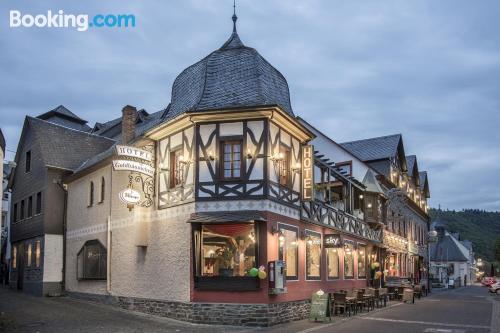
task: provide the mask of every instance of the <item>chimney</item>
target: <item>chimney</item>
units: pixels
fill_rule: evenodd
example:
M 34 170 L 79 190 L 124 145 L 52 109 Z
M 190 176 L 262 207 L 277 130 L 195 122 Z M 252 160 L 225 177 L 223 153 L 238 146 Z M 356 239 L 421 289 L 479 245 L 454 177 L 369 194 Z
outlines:
M 122 143 L 127 144 L 133 140 L 135 136 L 135 127 L 137 116 L 137 110 L 134 106 L 126 105 L 122 110 Z

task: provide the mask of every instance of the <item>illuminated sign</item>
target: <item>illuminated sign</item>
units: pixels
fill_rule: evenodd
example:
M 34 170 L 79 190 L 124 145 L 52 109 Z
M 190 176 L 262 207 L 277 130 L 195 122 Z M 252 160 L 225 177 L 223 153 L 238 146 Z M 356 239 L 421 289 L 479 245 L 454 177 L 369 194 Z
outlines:
M 330 248 L 341 247 L 342 245 L 342 239 L 340 234 L 327 234 L 329 235 L 324 235 L 324 247 L 326 248 Z
M 135 204 L 137 204 L 140 200 L 140 193 L 130 188 L 129 188 L 119 192 L 119 197 L 122 202 L 128 205 Z
M 151 162 L 153 158 L 152 153 L 149 152 L 145 150 L 134 147 L 129 146 L 117 145 L 116 147 L 116 151 L 119 156 L 126 156 L 141 159 L 146 161 Z
M 152 167 L 146 164 L 134 161 L 128 160 L 114 160 L 113 162 L 113 166 L 114 170 L 119 171 L 132 171 L 141 173 L 149 176 L 152 177 L 154 176 L 155 169 Z
M 313 145 L 303 145 L 302 148 L 302 164 L 301 162 L 302 170 L 302 190 L 301 196 L 303 201 L 311 201 L 313 198 L 313 188 L 314 184 L 313 171 L 314 166 L 313 155 Z

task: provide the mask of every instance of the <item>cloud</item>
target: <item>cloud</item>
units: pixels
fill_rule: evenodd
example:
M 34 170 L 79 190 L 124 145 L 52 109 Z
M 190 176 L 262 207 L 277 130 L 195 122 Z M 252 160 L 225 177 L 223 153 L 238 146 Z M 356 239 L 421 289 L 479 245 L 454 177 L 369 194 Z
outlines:
M 270 1 L 240 0 L 238 4 L 238 30 L 244 43 L 255 48 L 286 77 L 290 86 L 293 110 L 339 142 L 343 141 L 402 132 L 407 154 L 417 154 L 421 170 L 428 170 L 432 195 L 431 205 L 452 208 L 479 208 L 499 210 L 500 132 L 497 128 L 500 123 L 500 22 L 496 17 L 500 4 L 495 1 L 364 1 Z M 68 13 L 131 13 L 137 16 L 137 27 L 133 29 L 95 29 L 85 32 L 57 29 L 9 29 L 4 22 L 0 27 L 0 69 L 3 77 L 0 83 L 0 125 L 5 132 L 9 149 L 15 150 L 24 115 L 38 115 L 62 103 L 92 123 L 117 118 L 123 105 L 130 104 L 155 112 L 169 104 L 172 81 L 183 69 L 222 45 L 231 32 L 232 1 L 211 0 L 130 2 L 91 0 L 72 4 L 55 1 L 0 3 L 0 12 L 5 18 L 11 8 L 31 13 L 62 9 Z

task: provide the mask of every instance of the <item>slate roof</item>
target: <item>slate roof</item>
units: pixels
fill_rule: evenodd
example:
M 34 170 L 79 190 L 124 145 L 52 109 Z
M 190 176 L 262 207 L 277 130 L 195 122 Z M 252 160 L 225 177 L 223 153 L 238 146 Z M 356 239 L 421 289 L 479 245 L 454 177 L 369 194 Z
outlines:
M 406 157 L 408 170 L 408 174 L 411 175 L 413 175 L 414 168 L 416 165 L 416 163 L 417 159 L 415 155 L 409 155 L 407 156 Z
M 0 147 L 4 154 L 5 156 L 5 152 L 6 144 L 4 136 L 2 131 L 0 128 Z
M 96 155 L 113 145 L 115 141 L 108 138 L 98 136 L 90 133 L 69 128 L 40 119 L 27 116 L 26 119 L 40 149 L 41 155 L 45 165 L 70 170 L 75 170 L 84 160 Z
M 446 262 L 461 261 L 469 261 L 469 251 L 463 244 L 450 234 L 446 231 L 442 238 L 439 238 L 437 243 L 431 243 L 430 247 L 431 261 L 442 261 Z
M 38 120 L 39 119 L 45 120 L 54 123 L 59 124 L 66 127 L 70 127 L 78 130 L 85 131 L 89 131 L 92 129 L 87 125 L 87 121 L 79 117 L 64 106 L 60 105 L 54 109 L 37 116 Z
M 427 171 L 422 171 L 420 172 L 419 173 L 419 184 L 421 191 L 425 194 L 427 198 L 430 197 L 430 191 L 428 182 L 428 178 Z
M 234 29 L 232 34 L 222 47 L 184 70 L 178 75 L 173 84 L 172 89 L 170 106 L 163 116 L 164 119 L 171 119 L 185 112 L 223 109 L 239 107 L 266 106 L 276 105 L 280 106 L 288 113 L 293 116 L 288 85 L 284 76 L 264 59 L 255 49 L 245 46 Z
M 376 177 L 373 171 L 369 169 L 368 169 L 362 183 L 366 186 L 366 191 L 370 192 L 383 194 L 385 193 L 376 179 Z
M 251 210 L 242 210 L 238 211 L 228 211 L 206 212 L 193 213 L 188 221 L 190 223 L 218 223 L 241 222 L 250 222 L 261 221 L 265 222 L 266 218 L 261 211 Z
M 401 134 L 392 135 L 379 137 L 354 141 L 341 143 L 339 144 L 364 162 L 390 158 L 396 156 L 399 144 L 401 142 L 402 138 Z
M 148 130 L 158 124 L 162 121 L 161 117 L 165 110 L 163 110 L 150 114 L 143 110 L 138 110 L 138 117 L 136 121 L 136 130 L 135 137 L 138 137 L 143 134 Z M 103 136 L 117 140 L 121 140 L 121 129 L 122 117 L 119 117 L 105 123 L 97 123 L 92 132 L 97 135 Z
M 104 126 L 99 130 L 95 131 L 93 134 L 112 139 L 114 144 L 96 154 L 95 156 L 87 157 L 87 159 L 83 159 L 81 164 L 76 168 L 75 173 L 77 173 L 89 168 L 103 160 L 115 154 L 115 145 L 121 141 L 121 117 L 120 117 L 100 125 Z M 161 110 L 151 114 L 143 114 L 140 118 L 144 120 L 136 122 L 135 137 L 140 137 L 147 131 L 162 122 L 161 116 L 165 110 Z

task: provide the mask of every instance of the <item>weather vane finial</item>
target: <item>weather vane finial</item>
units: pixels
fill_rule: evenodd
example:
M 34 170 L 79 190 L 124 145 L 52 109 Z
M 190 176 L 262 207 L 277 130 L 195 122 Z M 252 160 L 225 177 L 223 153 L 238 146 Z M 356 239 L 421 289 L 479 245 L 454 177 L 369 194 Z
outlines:
M 232 18 L 233 22 L 233 32 L 236 33 L 236 23 L 237 19 L 236 12 L 236 3 L 235 5 L 236 0 L 233 0 L 233 14 Z

